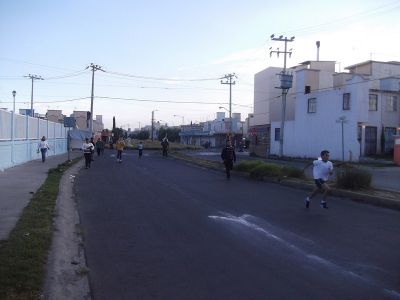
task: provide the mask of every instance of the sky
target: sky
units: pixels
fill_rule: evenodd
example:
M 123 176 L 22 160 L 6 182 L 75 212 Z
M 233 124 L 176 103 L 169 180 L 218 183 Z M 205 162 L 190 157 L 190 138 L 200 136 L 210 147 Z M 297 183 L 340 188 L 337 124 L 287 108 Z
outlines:
M 221 77 L 234 73 L 237 77 L 232 88 L 232 113 L 242 113 L 242 120 L 253 111 L 254 75 L 270 66 L 283 67 L 283 56 L 269 55 L 270 48 L 283 50 L 283 43 L 271 40 L 270 35 L 296 37 L 289 45 L 293 54 L 287 61 L 288 68 L 316 58 L 316 41 L 320 41 L 320 60 L 337 61 L 336 71 L 344 71 L 346 66 L 369 60 L 400 61 L 400 2 L 391 0 L 282 1 L 258 0 L 239 1 L 143 0 L 84 0 L 35 0 L 0 0 L 0 108 L 12 109 L 13 103 L 12 90 L 16 91 L 16 111 L 31 106 L 31 80 L 27 76 L 31 74 L 41 76 L 44 80 L 34 80 L 33 105 L 35 112 L 43 114 L 49 109 L 62 110 L 67 117 L 75 110 L 90 111 L 92 75 L 90 63 L 101 66 L 94 74 L 94 92 L 93 115 L 102 115 L 105 128 L 111 128 L 114 115 L 118 127 L 135 129 L 150 124 L 153 110 L 156 121 L 170 125 L 190 124 L 214 119 L 217 111 L 227 111 L 229 107 L 229 85 L 221 84 Z

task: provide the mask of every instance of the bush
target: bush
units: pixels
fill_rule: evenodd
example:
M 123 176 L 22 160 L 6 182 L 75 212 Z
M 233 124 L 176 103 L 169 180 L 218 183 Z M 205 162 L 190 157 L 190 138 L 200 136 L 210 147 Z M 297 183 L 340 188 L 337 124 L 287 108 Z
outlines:
M 261 163 L 261 164 L 253 168 L 250 172 L 250 177 L 253 178 L 257 179 L 261 179 L 265 177 L 279 177 L 281 174 L 281 167 L 276 165 Z
M 243 172 L 249 172 L 259 165 L 264 164 L 262 161 L 256 160 L 249 160 L 247 161 L 242 161 L 237 165 L 235 166 L 235 170 Z
M 358 168 L 346 166 L 337 170 L 337 187 L 342 188 L 356 190 L 356 189 L 369 188 L 371 185 L 371 179 L 372 177 L 370 172 Z
M 303 178 L 304 176 L 303 170 L 300 169 L 295 167 L 285 166 L 281 168 L 281 171 L 283 176 L 285 176 L 293 178 Z

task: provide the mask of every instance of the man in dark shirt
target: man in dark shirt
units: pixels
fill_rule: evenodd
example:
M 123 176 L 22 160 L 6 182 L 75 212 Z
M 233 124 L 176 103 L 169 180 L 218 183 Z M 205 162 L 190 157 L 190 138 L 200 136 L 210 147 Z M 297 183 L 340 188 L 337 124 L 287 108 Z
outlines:
M 222 150 L 221 157 L 224 163 L 226 171 L 226 175 L 228 180 L 230 179 L 230 172 L 233 168 L 233 163 L 236 162 L 236 156 L 235 151 L 230 140 L 228 140 L 225 147 Z

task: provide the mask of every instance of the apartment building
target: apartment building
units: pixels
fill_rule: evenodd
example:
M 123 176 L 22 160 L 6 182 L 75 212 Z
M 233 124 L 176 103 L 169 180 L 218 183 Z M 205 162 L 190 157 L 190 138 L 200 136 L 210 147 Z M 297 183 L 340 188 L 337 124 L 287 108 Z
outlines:
M 321 150 L 328 149 L 331 153 L 331 159 L 350 161 L 356 161 L 365 156 L 380 154 L 390 154 L 393 150 L 393 136 L 400 132 L 400 109 L 399 105 L 400 89 L 400 62 L 390 62 L 368 61 L 347 67 L 348 73 L 336 73 L 334 62 L 307 61 L 294 68 L 293 67 L 295 84 L 293 88 L 294 101 L 288 104 L 289 111 L 293 108 L 294 116 L 292 120 L 286 118 L 284 130 L 284 145 L 283 150 L 284 156 L 297 157 L 317 157 Z M 278 155 L 279 149 L 280 117 L 270 110 L 271 130 L 270 154 Z

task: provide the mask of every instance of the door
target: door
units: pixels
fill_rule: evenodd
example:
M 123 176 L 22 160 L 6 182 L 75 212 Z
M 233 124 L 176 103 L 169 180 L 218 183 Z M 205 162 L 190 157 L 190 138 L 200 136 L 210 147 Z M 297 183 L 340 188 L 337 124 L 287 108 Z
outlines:
M 377 127 L 367 126 L 365 129 L 365 155 L 376 155 L 377 147 Z

